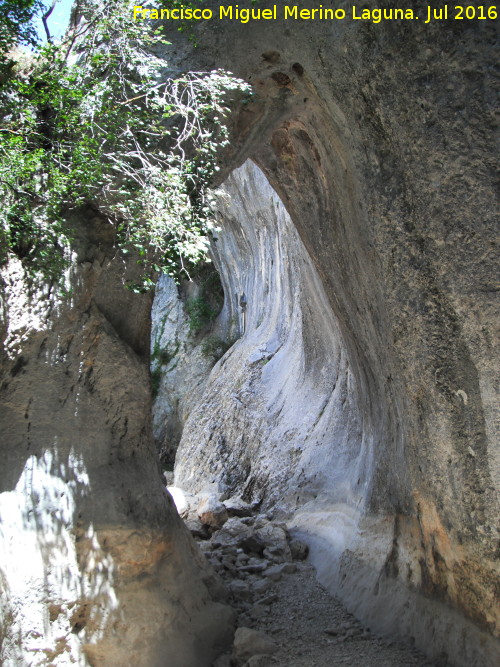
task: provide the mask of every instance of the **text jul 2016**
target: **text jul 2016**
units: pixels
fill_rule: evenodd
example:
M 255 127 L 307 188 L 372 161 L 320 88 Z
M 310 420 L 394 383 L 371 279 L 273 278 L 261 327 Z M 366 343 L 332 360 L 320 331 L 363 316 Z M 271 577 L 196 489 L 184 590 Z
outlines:
M 136 4 L 133 9 L 133 20 L 171 20 L 175 21 L 208 20 L 215 18 L 222 20 L 231 20 L 246 23 L 250 21 L 273 20 L 280 18 L 287 20 L 342 20 L 346 19 L 369 21 L 373 23 L 379 23 L 383 21 L 412 21 L 422 19 L 426 23 L 451 19 L 458 20 L 495 20 L 498 16 L 497 7 L 484 5 L 476 6 L 454 6 L 442 5 L 438 8 L 430 5 L 422 6 L 421 11 L 422 16 L 418 16 L 412 9 L 406 8 L 385 9 L 377 8 L 360 8 L 354 4 L 348 11 L 341 8 L 324 8 L 322 4 L 317 8 L 310 9 L 302 8 L 297 5 L 276 5 L 263 9 L 254 7 L 250 8 L 243 8 L 237 5 L 220 5 L 217 12 L 208 8 L 195 8 L 183 6 L 171 9 L 144 7 Z

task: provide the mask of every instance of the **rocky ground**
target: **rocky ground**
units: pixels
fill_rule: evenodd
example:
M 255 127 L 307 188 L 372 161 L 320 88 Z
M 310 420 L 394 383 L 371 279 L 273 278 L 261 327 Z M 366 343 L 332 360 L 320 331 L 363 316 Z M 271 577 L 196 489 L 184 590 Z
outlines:
M 378 637 L 364 627 L 333 597 L 317 582 L 314 570 L 307 560 L 307 546 L 289 535 L 285 524 L 271 520 L 270 516 L 259 514 L 257 508 L 235 498 L 221 502 L 216 495 L 191 496 L 169 486 L 179 511 L 203 552 L 223 579 L 230 593 L 229 601 L 239 614 L 232 653 L 221 657 L 214 663 L 214 667 L 324 667 L 332 665 L 355 665 L 359 667 L 404 667 L 408 666 L 431 667 L 432 663 L 412 647 Z

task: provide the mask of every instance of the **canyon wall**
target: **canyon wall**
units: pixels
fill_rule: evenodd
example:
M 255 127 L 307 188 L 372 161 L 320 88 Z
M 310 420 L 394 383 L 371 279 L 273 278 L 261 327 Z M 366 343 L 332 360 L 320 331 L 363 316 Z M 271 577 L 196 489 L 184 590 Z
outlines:
M 54 289 L 31 290 L 22 265 L 12 260 L 2 271 L 0 421 L 2 432 L 2 467 L 0 479 L 0 662 L 6 666 L 64 664 L 107 666 L 142 665 L 208 666 L 232 639 L 232 611 L 218 600 L 224 595 L 220 584 L 194 545 L 161 481 L 151 430 L 149 362 L 150 296 L 136 295 L 124 288 L 124 282 L 135 277 L 135 262 L 126 263 L 112 247 L 112 226 L 90 209 L 72 219 L 75 240 L 72 269 L 66 277 L 66 297 L 58 297 Z
M 215 489 L 257 500 L 307 540 L 321 580 L 373 629 L 405 636 L 441 663 L 484 666 L 498 664 L 498 497 L 500 458 L 498 446 L 497 229 L 497 23 L 490 21 L 407 22 L 333 21 L 265 21 L 246 23 L 212 20 L 195 27 L 197 49 L 175 29 L 164 55 L 173 69 L 227 68 L 251 83 L 256 95 L 234 115 L 234 140 L 222 166 L 217 208 L 221 229 L 212 249 L 227 295 L 216 329 L 228 341 L 236 330 L 241 337 L 214 366 L 191 370 L 180 396 L 183 433 L 177 456 L 176 481 L 188 490 Z M 232 615 L 221 603 L 222 591 L 178 518 L 160 477 L 151 431 L 149 366 L 149 298 L 122 289 L 135 264 L 115 254 L 107 222 L 88 209 L 75 217 L 74 269 L 67 276 L 68 295 L 61 301 L 50 288 L 31 294 L 22 266 L 12 261 L 2 272 L 0 416 L 3 460 L 0 494 L 0 656 L 3 664 L 162 665 L 184 667 L 208 665 L 230 640 Z
M 492 665 L 498 663 L 498 490 L 500 479 L 498 440 L 498 393 L 494 360 L 498 355 L 496 145 L 495 22 L 336 22 L 278 21 L 245 24 L 212 21 L 198 28 L 199 53 L 177 49 L 176 58 L 197 59 L 202 67 L 225 66 L 252 83 L 257 94 L 234 122 L 239 142 L 228 159 L 226 171 L 250 157 L 254 163 L 231 175 L 222 188 L 218 206 L 222 230 L 214 249 L 226 287 L 226 318 L 238 318 L 245 334 L 214 367 L 199 403 L 187 420 L 177 458 L 176 483 L 193 491 L 219 484 L 220 492 L 240 492 L 289 518 L 296 531 L 307 536 L 321 579 L 373 628 L 409 637 L 433 658 L 459 665 Z M 244 325 L 238 299 L 244 291 L 248 301 Z

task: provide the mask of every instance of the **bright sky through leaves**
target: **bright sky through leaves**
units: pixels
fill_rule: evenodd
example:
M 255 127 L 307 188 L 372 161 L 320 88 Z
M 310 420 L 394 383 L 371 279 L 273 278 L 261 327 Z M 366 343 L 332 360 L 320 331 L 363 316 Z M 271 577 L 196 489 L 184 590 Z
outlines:
M 55 7 L 48 20 L 48 24 L 51 35 L 55 40 L 61 38 L 68 26 L 70 16 L 71 8 L 73 4 L 73 0 L 57 0 Z M 46 39 L 46 36 L 40 16 L 34 23 L 38 34 L 38 35 L 44 43 Z M 45 7 L 50 6 L 50 2 L 47 0 Z

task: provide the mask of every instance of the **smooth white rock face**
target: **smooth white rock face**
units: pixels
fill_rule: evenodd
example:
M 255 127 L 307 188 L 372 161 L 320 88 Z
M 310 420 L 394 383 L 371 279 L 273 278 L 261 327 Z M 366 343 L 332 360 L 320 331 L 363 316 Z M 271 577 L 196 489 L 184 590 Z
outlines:
M 370 465 L 373 436 L 363 425 L 362 393 L 357 380 L 350 369 L 348 353 L 316 271 L 283 205 L 263 174 L 253 163 L 249 162 L 236 170 L 221 190 L 218 201 L 222 229 L 215 243 L 214 253 L 219 263 L 226 299 L 221 320 L 237 320 L 243 335 L 213 370 L 200 400 L 188 419 L 177 456 L 175 473 L 176 485 L 197 493 L 207 483 L 218 480 L 229 494 L 241 489 L 256 500 L 262 495 L 277 508 L 289 510 L 321 494 L 332 500 L 349 498 L 350 504 L 363 504 L 370 479 Z M 243 292 L 248 303 L 244 314 L 238 303 Z

